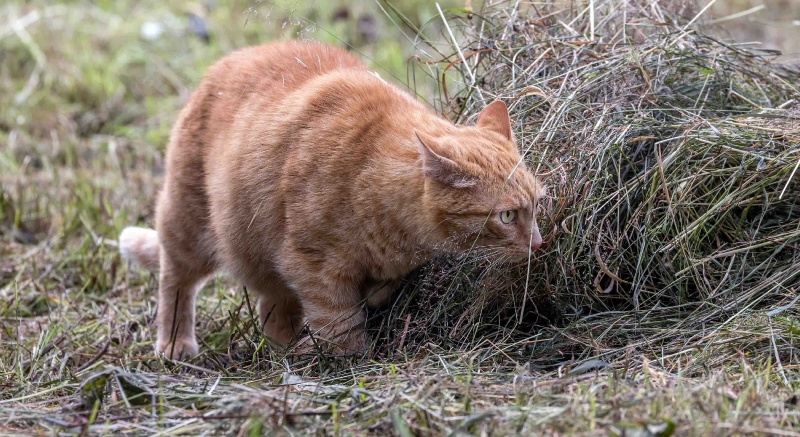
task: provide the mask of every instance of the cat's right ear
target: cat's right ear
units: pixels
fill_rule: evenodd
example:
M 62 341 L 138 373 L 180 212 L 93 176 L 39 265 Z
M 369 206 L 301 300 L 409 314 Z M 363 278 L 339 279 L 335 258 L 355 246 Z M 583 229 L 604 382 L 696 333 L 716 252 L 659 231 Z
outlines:
M 415 131 L 415 135 L 418 141 L 419 152 L 422 163 L 422 170 L 426 177 L 454 188 L 468 188 L 476 185 L 476 180 L 471 176 L 458 167 L 458 165 L 452 160 L 436 153 L 431 147 L 435 147 L 436 141 L 435 139 L 423 133 Z
M 485 107 L 479 114 L 476 123 L 477 127 L 498 133 L 509 140 L 513 140 L 513 134 L 511 128 L 511 122 L 506 104 L 503 101 L 497 100 Z

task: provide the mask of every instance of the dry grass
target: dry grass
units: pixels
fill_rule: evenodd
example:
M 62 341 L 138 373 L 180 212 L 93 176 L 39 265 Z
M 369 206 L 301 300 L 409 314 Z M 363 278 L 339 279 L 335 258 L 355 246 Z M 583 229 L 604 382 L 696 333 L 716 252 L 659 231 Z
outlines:
M 528 161 L 550 184 L 552 199 L 545 213 L 546 247 L 527 264 L 504 267 L 471 255 L 436 261 L 412 275 L 390 306 L 369 316 L 373 345 L 368 356 L 349 359 L 322 356 L 292 358 L 269 346 L 256 330 L 238 285 L 220 277 L 199 298 L 198 326 L 203 354 L 189 363 L 167 363 L 153 353 L 156 279 L 121 265 L 112 240 L 125 224 L 152 221 L 152 201 L 162 171 L 161 150 L 171 120 L 197 76 L 188 65 L 207 62 L 228 47 L 221 41 L 210 51 L 188 40 L 157 46 L 155 61 L 114 31 L 85 49 L 49 42 L 47 29 L 0 30 L 0 143 L 0 244 L 0 434 L 212 435 L 310 434 L 321 435 L 714 435 L 799 434 L 797 337 L 800 331 L 796 301 L 800 278 L 800 132 L 800 73 L 772 62 L 769 54 L 718 41 L 689 23 L 700 11 L 690 3 L 596 0 L 592 2 L 502 3 L 472 14 L 462 10 L 443 11 L 463 53 L 455 53 L 446 30 L 426 26 L 408 76 L 422 82 L 427 75 L 440 81 L 436 98 L 428 100 L 460 122 L 469 122 L 488 99 L 501 98 L 509 103 L 519 143 Z M 65 7 L 40 9 L 65 30 L 127 24 L 111 16 Z M 15 102 L 28 79 L 39 75 L 27 98 Z M 386 2 L 382 4 L 397 22 L 404 21 Z M 36 47 L 45 58 L 36 65 Z

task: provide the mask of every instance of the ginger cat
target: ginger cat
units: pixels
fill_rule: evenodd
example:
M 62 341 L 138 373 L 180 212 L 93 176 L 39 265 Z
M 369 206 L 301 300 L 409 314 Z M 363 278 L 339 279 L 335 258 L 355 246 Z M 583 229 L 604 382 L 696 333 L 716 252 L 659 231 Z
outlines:
M 543 189 L 525 166 L 514 144 L 506 104 L 496 100 L 481 112 L 474 127 L 457 126 L 426 108 L 406 93 L 369 72 L 362 63 L 343 50 L 311 42 L 285 41 L 240 50 L 213 64 L 177 120 L 167 149 L 166 178 L 156 207 L 156 229 L 126 228 L 120 236 L 120 251 L 126 259 L 160 273 L 156 349 L 172 359 L 192 357 L 199 352 L 195 334 L 195 296 L 207 278 L 219 268 L 239 279 L 256 297 L 264 334 L 283 345 L 293 341 L 306 321 L 319 342 L 335 353 L 356 353 L 366 346 L 364 302 L 374 307 L 384 302 L 408 272 L 440 253 L 451 253 L 481 247 L 508 260 L 526 259 L 542 242 L 536 220 L 537 202 Z

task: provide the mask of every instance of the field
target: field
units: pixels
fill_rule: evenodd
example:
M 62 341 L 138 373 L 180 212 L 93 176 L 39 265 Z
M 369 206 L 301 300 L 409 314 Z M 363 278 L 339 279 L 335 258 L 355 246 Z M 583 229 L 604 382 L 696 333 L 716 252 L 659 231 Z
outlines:
M 216 1 L 210 8 L 200 3 L 119 0 L 54 2 L 13 0 L 0 6 L 0 435 L 626 435 L 800 435 L 800 339 L 800 74 L 793 60 L 707 35 L 700 25 L 708 20 L 696 3 L 608 0 L 539 3 L 443 1 L 441 15 L 432 2 Z M 250 304 L 240 285 L 222 275 L 210 281 L 197 300 L 201 355 L 188 362 L 168 362 L 154 352 L 157 278 L 122 263 L 114 240 L 124 226 L 153 224 L 153 202 L 163 174 L 163 152 L 174 119 L 209 63 L 235 48 L 279 38 L 310 38 L 349 46 L 383 77 L 401 84 L 456 122 L 469 123 L 488 99 L 503 98 L 509 105 L 519 146 L 551 189 L 545 217 L 546 245 L 529 263 L 509 267 L 468 255 L 434 261 L 411 275 L 388 307 L 369 314 L 370 352 L 363 357 L 288 356 L 255 330 Z M 718 4 L 712 12 L 723 17 L 750 7 L 736 2 L 734 10 Z M 793 41 L 776 41 L 791 53 Z M 761 11 L 777 21 L 781 11 Z

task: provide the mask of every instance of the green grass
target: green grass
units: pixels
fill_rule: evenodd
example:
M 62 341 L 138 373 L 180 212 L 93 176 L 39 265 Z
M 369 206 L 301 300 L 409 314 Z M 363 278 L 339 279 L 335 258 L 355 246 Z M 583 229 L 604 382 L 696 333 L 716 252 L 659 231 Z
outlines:
M 670 435 L 800 435 L 797 346 L 800 324 L 796 305 L 770 317 L 766 312 L 791 303 L 796 296 L 799 237 L 796 204 L 799 174 L 790 185 L 800 135 L 796 109 L 772 109 L 798 96 L 792 76 L 701 37 L 673 51 L 665 50 L 663 35 L 623 48 L 566 44 L 587 34 L 587 17 L 574 19 L 584 5 L 537 23 L 525 21 L 552 12 L 549 6 L 524 4 L 516 33 L 503 43 L 508 4 L 474 18 L 456 10 L 446 15 L 466 54 L 492 47 L 467 59 L 484 92 L 510 101 L 521 146 L 536 145 L 529 157 L 552 186 L 553 202 L 547 213 L 548 247 L 535 261 L 526 291 L 524 267 L 507 270 L 449 258 L 416 271 L 389 308 L 369 315 L 373 346 L 366 358 L 288 357 L 268 345 L 254 328 L 240 285 L 222 276 L 210 282 L 198 298 L 198 331 L 203 354 L 189 363 L 167 363 L 153 351 L 156 278 L 122 264 L 113 241 L 125 225 L 153 223 L 153 203 L 163 172 L 163 152 L 173 120 L 209 64 L 234 48 L 278 38 L 309 37 L 337 44 L 348 42 L 382 77 L 408 84 L 438 109 L 464 122 L 482 105 L 464 84 L 470 76 L 459 61 L 448 69 L 447 95 L 435 79 L 456 56 L 430 1 L 393 2 L 414 27 L 424 26 L 428 40 L 416 42 L 412 28 L 393 24 L 373 2 L 352 2 L 349 22 L 331 20 L 343 2 L 217 2 L 206 18 L 213 39 L 207 45 L 187 31 L 186 11 L 194 7 L 178 1 L 25 2 L 13 0 L 0 6 L 0 147 L 0 434 L 209 435 Z M 367 44 L 354 28 L 360 14 L 369 12 L 378 22 L 378 40 Z M 595 292 L 614 284 L 600 273 L 598 258 L 620 279 L 640 286 L 638 294 L 620 283 L 609 294 Z M 659 101 L 633 100 L 625 91 L 642 85 L 646 74 Z M 165 33 L 155 41 L 142 40 L 139 29 L 146 20 L 164 23 Z M 686 142 L 664 141 L 661 166 L 654 165 L 654 143 L 677 136 Z M 619 107 L 603 112 L 604 92 L 617 92 Z M 566 40 L 560 21 L 581 33 Z M 439 62 L 431 64 L 408 62 L 412 55 Z M 671 244 L 678 248 L 663 259 L 656 255 Z M 489 39 L 477 43 L 471 25 Z M 403 20 L 382 2 L 397 24 Z M 787 201 L 776 196 L 789 185 Z M 650 152 L 634 153 L 642 141 Z M 441 7 L 464 7 L 455 0 Z

